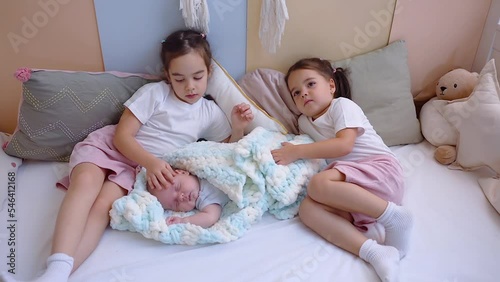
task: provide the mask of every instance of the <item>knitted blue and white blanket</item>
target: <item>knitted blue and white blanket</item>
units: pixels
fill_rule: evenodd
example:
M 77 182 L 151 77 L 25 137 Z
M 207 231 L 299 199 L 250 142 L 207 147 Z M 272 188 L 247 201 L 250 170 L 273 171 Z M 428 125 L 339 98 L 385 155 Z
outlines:
M 208 229 L 192 224 L 182 224 L 166 225 L 165 218 L 174 214 L 170 212 L 165 212 L 156 198 L 146 191 L 146 178 L 144 170 L 139 173 L 131 193 L 115 201 L 110 212 L 112 229 L 140 232 L 143 236 L 169 244 L 187 244 L 187 245 L 230 242 L 243 236 L 252 225 L 260 220 L 263 214 L 267 211 L 279 219 L 293 218 L 298 212 L 298 207 L 305 194 L 305 189 L 311 176 L 324 168 L 326 164 L 324 160 L 299 160 L 286 166 L 276 165 L 270 151 L 281 146 L 282 141 L 297 144 L 309 143 L 313 141 L 308 135 L 285 135 L 259 127 L 236 143 L 220 143 L 208 141 L 193 143 L 165 155 L 164 158 L 171 166 L 186 170 L 208 181 L 227 194 L 231 201 L 224 206 L 220 220 Z M 187 216 L 191 213 L 174 213 L 179 216 Z

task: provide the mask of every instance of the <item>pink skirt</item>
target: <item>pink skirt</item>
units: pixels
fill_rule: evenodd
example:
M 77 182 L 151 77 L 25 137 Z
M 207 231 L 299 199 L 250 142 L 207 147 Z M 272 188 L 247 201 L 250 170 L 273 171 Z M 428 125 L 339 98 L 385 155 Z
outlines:
M 82 163 L 91 163 L 103 169 L 108 170 L 107 180 L 115 183 L 124 189 L 130 192 L 133 188 L 135 180 L 135 168 L 139 165 L 121 154 L 113 144 L 113 139 L 116 127 L 116 125 L 108 125 L 89 134 L 85 140 L 76 144 L 71 154 L 69 164 L 70 174 L 75 166 Z M 70 182 L 70 175 L 58 181 L 56 186 L 68 189 Z
M 404 177 L 402 168 L 398 160 L 391 156 L 383 155 L 378 155 L 355 161 L 339 161 L 333 162 L 324 170 L 334 168 L 343 173 L 346 177 L 345 181 L 351 183 L 355 184 L 367 190 L 385 200 L 393 202 L 398 205 L 401 205 L 404 191 Z M 354 220 L 353 224 L 361 231 L 367 231 L 370 224 L 376 222 L 376 219 L 360 213 L 351 213 Z

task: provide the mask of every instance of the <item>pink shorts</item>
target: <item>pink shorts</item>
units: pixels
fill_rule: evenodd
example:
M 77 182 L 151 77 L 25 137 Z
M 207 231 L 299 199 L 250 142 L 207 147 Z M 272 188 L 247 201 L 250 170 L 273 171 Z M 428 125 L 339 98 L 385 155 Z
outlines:
M 119 152 L 113 144 L 113 139 L 116 127 L 116 125 L 108 125 L 89 134 L 85 140 L 76 144 L 72 152 L 69 163 L 70 173 L 76 165 L 83 163 L 92 163 L 99 167 L 109 171 L 107 178 L 110 181 L 115 183 L 125 190 L 132 191 L 135 180 L 135 170 L 138 164 L 128 159 Z M 70 178 L 69 176 L 58 181 L 57 187 L 69 188 Z
M 398 160 L 391 156 L 383 155 L 378 155 L 355 161 L 339 161 L 333 162 L 324 170 L 334 168 L 343 173 L 346 177 L 345 181 L 351 183 L 355 184 L 367 190 L 385 200 L 393 202 L 399 206 L 402 201 L 404 190 L 404 178 L 402 168 Z M 355 226 L 361 231 L 368 231 L 367 225 L 374 223 L 376 219 L 360 213 L 351 213 L 353 217 Z

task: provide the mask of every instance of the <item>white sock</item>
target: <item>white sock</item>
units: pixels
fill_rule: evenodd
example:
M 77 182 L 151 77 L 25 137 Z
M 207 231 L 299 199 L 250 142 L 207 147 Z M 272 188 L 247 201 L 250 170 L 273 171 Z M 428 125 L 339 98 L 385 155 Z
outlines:
M 360 249 L 359 256 L 364 260 L 371 264 L 375 270 L 377 274 L 383 282 L 397 281 L 399 266 L 400 259 L 398 250 L 391 246 L 380 245 L 375 241 L 371 239 L 367 239 L 363 244 Z
M 71 257 L 63 253 L 55 253 L 48 257 L 47 262 L 47 268 L 43 274 L 35 279 L 29 281 L 36 282 L 67 282 L 73 266 L 74 259 Z M 0 275 L 0 282 L 20 282 L 20 280 L 16 280 L 10 273 L 2 272 Z
M 63 253 L 55 253 L 48 257 L 47 262 L 47 268 L 44 274 L 33 281 L 40 282 L 67 282 L 68 278 L 71 273 L 73 266 L 74 259 L 71 257 Z
M 413 218 L 410 212 L 406 208 L 397 205 L 392 202 L 388 202 L 387 208 L 377 220 L 377 222 L 381 223 L 385 228 L 385 239 L 384 244 L 387 245 L 392 246 L 399 250 L 400 258 L 403 258 L 406 254 L 409 247 L 410 236 L 413 223 Z

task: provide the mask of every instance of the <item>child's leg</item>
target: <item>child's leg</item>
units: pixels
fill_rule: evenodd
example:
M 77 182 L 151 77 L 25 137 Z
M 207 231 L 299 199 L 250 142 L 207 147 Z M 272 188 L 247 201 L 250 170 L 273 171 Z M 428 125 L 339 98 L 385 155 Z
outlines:
M 91 209 L 95 202 L 102 188 L 105 177 L 105 171 L 93 164 L 87 163 L 83 163 L 76 166 L 72 171 L 70 185 L 60 208 L 57 219 L 53 238 L 52 253 L 64 253 L 74 257 L 75 252 L 83 234 Z
M 94 204 L 91 209 L 83 235 L 74 256 L 75 261 L 74 262 L 73 271 L 77 269 L 90 255 L 94 251 L 110 221 L 109 212 L 111 210 L 113 202 L 126 194 L 126 191 L 112 181 L 106 181 Z
M 310 181 L 307 192 L 308 194 L 313 200 L 323 204 L 343 211 L 352 212 L 359 212 L 375 218 L 379 217 L 384 212 L 388 202 L 357 185 L 351 183 L 345 182 L 345 176 L 336 169 L 331 169 L 329 170 L 323 171 L 313 176 Z
M 83 163 L 74 167 L 72 171 L 70 185 L 59 210 L 53 238 L 52 253 L 47 260 L 47 269 L 42 275 L 32 281 L 43 282 L 66 282 L 73 268 L 74 256 L 78 245 L 82 237 L 90 211 L 103 185 L 105 173 L 101 168 L 89 163 Z M 16 281 L 15 279 L 2 273 L 0 281 Z
M 331 243 L 360 257 L 372 265 L 380 278 L 384 281 L 396 281 L 399 267 L 399 253 L 394 247 L 390 246 L 378 245 L 375 240 L 368 239 L 347 219 L 343 211 L 339 211 L 321 204 L 313 200 L 309 197 L 306 197 L 301 204 L 299 210 L 299 215 L 304 224 L 316 232 Z
M 330 169 L 322 172 L 314 176 L 309 183 L 308 194 L 313 200 L 330 207 L 345 211 L 352 212 L 361 213 L 377 219 L 386 228 L 386 237 L 385 244 L 392 246 L 398 249 L 400 253 L 400 257 L 404 257 L 408 247 L 408 243 L 413 222 L 411 215 L 406 209 L 393 203 L 388 202 L 374 194 L 355 184 L 344 182 L 345 176 L 336 169 Z
M 299 216 L 302 222 L 321 236 L 331 243 L 357 256 L 362 245 L 367 239 L 352 223 L 352 217 L 348 219 L 350 215 L 347 213 L 324 205 L 313 200 L 308 196 L 302 202 L 299 209 Z
M 388 204 L 382 215 L 381 214 L 376 220 L 381 223 L 385 228 L 385 240 L 384 244 L 388 245 L 393 246 L 398 249 L 400 254 L 400 258 L 403 258 L 406 254 L 409 247 L 409 240 L 412 227 L 413 223 L 413 218 L 410 212 L 406 208 L 397 205 L 389 201 Z

